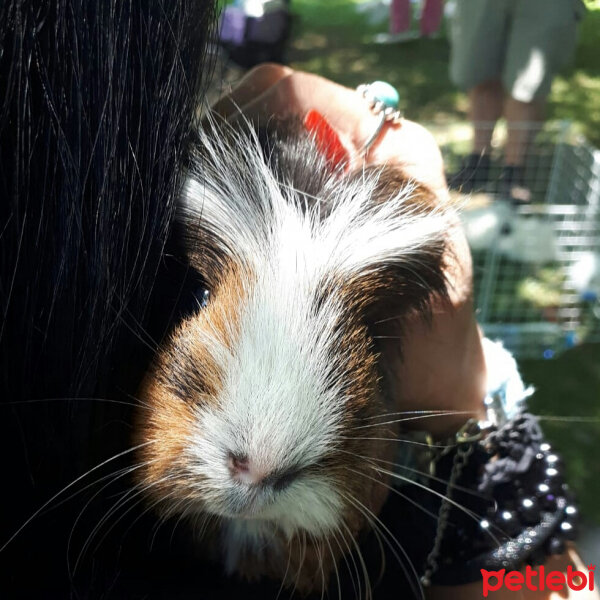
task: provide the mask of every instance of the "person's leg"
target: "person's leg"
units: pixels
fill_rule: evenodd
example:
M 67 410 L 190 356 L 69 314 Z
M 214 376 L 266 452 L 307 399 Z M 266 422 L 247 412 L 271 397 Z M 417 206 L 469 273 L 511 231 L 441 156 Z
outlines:
M 470 90 L 481 84 L 500 79 L 504 68 L 505 52 L 507 33 L 506 17 L 508 0 L 456 0 L 455 10 L 449 23 L 450 51 L 449 75 L 453 83 L 462 90 Z
M 532 139 L 540 128 L 544 120 L 545 98 L 526 102 L 522 102 L 509 96 L 506 101 L 504 112 L 507 123 L 507 138 L 505 150 L 505 165 L 510 166 L 523 167 Z
M 410 0 L 392 0 L 390 8 L 390 34 L 396 34 L 408 31 L 411 24 L 411 5 Z
M 507 30 L 507 7 L 511 3 L 507 0 L 457 0 L 455 12 L 450 23 L 451 52 L 450 77 L 457 86 L 468 91 L 469 101 L 469 110 L 468 117 L 473 126 L 472 152 L 464 160 L 457 173 L 448 176 L 450 186 L 465 192 L 470 192 L 483 185 L 488 179 L 490 162 L 489 153 L 493 131 L 495 123 L 502 113 L 504 93 L 500 82 L 503 69 Z
M 443 14 L 443 0 L 424 0 L 424 5 L 422 11 L 420 23 L 420 32 L 422 36 L 431 36 L 438 32 L 439 28 L 440 28 Z
M 505 66 L 502 76 L 503 83 L 509 97 L 505 105 L 505 115 L 507 122 L 507 140 L 505 154 L 505 166 L 503 174 L 503 186 L 510 197 L 517 202 L 527 202 L 531 200 L 531 191 L 525 180 L 526 172 L 526 159 L 534 139 L 543 124 L 546 99 L 550 92 L 552 79 L 558 70 L 571 56 L 575 48 L 577 15 L 574 3 L 561 0 L 517 0 L 511 20 L 512 24 L 508 39 Z
M 499 190 L 501 194 L 508 197 L 513 203 L 520 204 L 531 202 L 532 196 L 531 187 L 526 180 L 525 171 L 525 165 L 532 141 L 543 125 L 545 102 L 545 98 L 526 102 L 520 101 L 508 96 L 506 100 L 504 113 L 507 123 L 507 138 L 505 148 L 504 165 L 500 179 L 500 185 Z
M 473 126 L 474 133 L 472 150 L 473 154 L 480 156 L 489 154 L 494 127 L 498 119 L 502 116 L 504 103 L 504 97 L 505 93 L 502 84 L 499 80 L 491 80 L 478 85 L 469 90 L 469 112 L 468 117 Z

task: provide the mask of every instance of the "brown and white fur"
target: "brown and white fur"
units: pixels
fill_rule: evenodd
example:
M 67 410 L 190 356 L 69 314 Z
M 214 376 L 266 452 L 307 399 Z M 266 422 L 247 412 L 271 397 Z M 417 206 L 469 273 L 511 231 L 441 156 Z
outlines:
M 305 591 L 320 590 L 339 560 L 355 548 L 356 538 L 378 513 L 386 497 L 385 481 L 367 466 L 370 460 L 391 460 L 395 425 L 377 425 L 373 418 L 397 407 L 386 392 L 386 382 L 372 329 L 375 322 L 416 310 L 425 312 L 433 295 L 445 295 L 443 264 L 449 218 L 425 187 L 407 179 L 398 167 L 367 168 L 349 173 L 330 167 L 310 137 L 294 122 L 277 125 L 285 135 L 215 126 L 199 140 L 182 196 L 178 216 L 187 259 L 210 292 L 210 300 L 179 322 L 158 353 L 139 393 L 151 409 L 138 411 L 137 442 L 146 444 L 140 452 L 139 484 L 163 515 L 183 515 L 203 525 L 197 535 L 229 570 L 253 578 L 268 576 Z M 372 423 L 368 436 L 354 428 Z

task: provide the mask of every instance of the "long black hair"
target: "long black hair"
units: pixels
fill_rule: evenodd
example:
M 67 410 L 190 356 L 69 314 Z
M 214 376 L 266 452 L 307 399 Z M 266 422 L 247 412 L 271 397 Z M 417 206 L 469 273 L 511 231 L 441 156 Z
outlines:
M 26 597 L 26 589 L 52 590 L 49 577 L 64 569 L 64 544 L 70 528 L 65 529 L 56 505 L 70 494 L 65 492 L 13 538 L 14 534 L 41 505 L 91 467 L 128 446 L 128 403 L 152 346 L 149 319 L 154 291 L 169 234 L 189 136 L 194 127 L 210 65 L 207 50 L 217 11 L 213 0 L 6 0 L 0 4 L 0 414 L 2 497 L 0 524 L 0 588 L 20 590 L 14 597 Z

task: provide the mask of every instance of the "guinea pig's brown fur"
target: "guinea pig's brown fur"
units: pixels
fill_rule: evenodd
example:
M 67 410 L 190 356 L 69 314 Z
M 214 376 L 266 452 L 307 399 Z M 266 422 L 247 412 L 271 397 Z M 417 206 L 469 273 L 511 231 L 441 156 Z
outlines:
M 426 188 L 408 180 L 398 167 L 373 168 L 354 173 L 330 168 L 311 138 L 294 125 L 286 124 L 286 136 L 236 132 L 220 125 L 200 139 L 181 201 L 179 219 L 187 262 L 201 277 L 204 302 L 177 324 L 158 352 L 138 394 L 149 408 L 138 412 L 136 431 L 140 464 L 137 483 L 162 515 L 186 515 L 199 541 L 230 570 L 252 579 L 267 576 L 306 592 L 323 588 L 337 562 L 354 550 L 359 533 L 371 527 L 386 498 L 388 482 L 370 465 L 392 460 L 398 425 L 378 424 L 377 418 L 396 408 L 380 369 L 377 345 L 369 330 L 374 322 L 416 310 L 425 312 L 433 296 L 445 294 L 443 263 L 449 219 Z

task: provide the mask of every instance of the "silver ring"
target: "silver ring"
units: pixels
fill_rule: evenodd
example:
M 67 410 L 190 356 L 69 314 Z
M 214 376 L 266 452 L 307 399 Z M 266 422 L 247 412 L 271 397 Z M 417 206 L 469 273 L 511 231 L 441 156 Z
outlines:
M 363 145 L 362 154 L 365 156 L 369 149 L 378 138 L 383 128 L 386 123 L 395 124 L 400 124 L 403 118 L 403 113 L 398 107 L 399 96 L 397 91 L 390 84 L 381 81 L 377 81 L 370 84 L 361 84 L 355 89 L 366 101 L 371 111 L 380 117 L 380 119 L 375 130 Z

